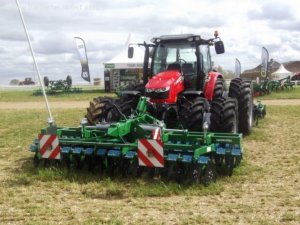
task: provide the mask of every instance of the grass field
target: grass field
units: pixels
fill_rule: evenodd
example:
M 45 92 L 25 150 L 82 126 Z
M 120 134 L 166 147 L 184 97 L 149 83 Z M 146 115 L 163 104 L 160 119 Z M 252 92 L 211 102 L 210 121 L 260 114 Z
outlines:
M 300 224 L 300 138 L 299 134 L 300 126 L 300 106 L 268 106 L 267 116 L 259 125 L 253 129 L 253 133 L 244 139 L 245 158 L 241 166 L 235 170 L 232 177 L 222 177 L 214 184 L 206 188 L 200 185 L 185 186 L 174 183 L 141 179 L 112 179 L 83 171 L 75 171 L 69 172 L 63 168 L 35 168 L 32 163 L 32 154 L 28 151 L 28 147 L 36 136 L 40 128 L 46 125 L 45 110 L 30 109 L 18 110 L 0 110 L 1 115 L 0 136 L 0 224 L 258 224 Z M 85 114 L 85 110 L 53 109 L 53 115 L 60 126 L 77 126 L 81 118 Z M 9 102 L 11 92 L 4 97 Z M 72 95 L 61 99 L 74 99 Z M 298 94 L 293 97 L 297 98 Z
M 111 93 L 106 93 L 101 89 L 93 89 L 91 90 L 85 90 L 84 89 L 82 93 L 60 93 L 56 95 L 49 95 L 47 96 L 50 102 L 51 101 L 67 101 L 71 99 L 74 101 L 79 100 L 84 100 L 89 101 L 93 99 L 95 97 L 97 97 L 101 95 L 111 96 L 115 96 L 115 94 Z M 44 97 L 41 95 L 37 96 L 33 95 L 34 91 L 32 90 L 25 90 L 13 91 L 3 90 L 5 91 L 0 91 L 0 102 L 27 102 L 40 101 L 38 102 L 44 101 Z
M 89 101 L 95 97 L 106 95 L 107 96 L 117 96 L 112 93 L 106 93 L 101 89 L 95 89 L 88 90 L 84 89 L 82 93 L 76 93 L 64 94 L 52 95 L 48 95 L 49 101 L 61 101 L 76 100 L 81 101 L 79 100 L 84 100 Z M 11 91 L 5 90 L 0 92 L 0 102 L 25 102 L 40 101 L 44 101 L 44 96 L 33 96 L 33 90 L 29 90 Z M 300 86 L 296 86 L 291 90 L 285 90 L 276 92 L 272 92 L 272 94 L 263 96 L 257 98 L 261 100 L 272 99 L 300 99 Z

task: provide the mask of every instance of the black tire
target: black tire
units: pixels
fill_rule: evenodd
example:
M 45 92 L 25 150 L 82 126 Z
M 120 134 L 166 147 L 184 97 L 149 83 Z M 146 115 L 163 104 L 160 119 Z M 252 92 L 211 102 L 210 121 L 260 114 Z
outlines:
M 114 122 L 112 121 L 108 121 L 107 115 L 109 111 L 113 106 L 113 105 L 116 100 L 110 97 L 104 97 L 102 98 L 94 98 L 92 102 L 91 100 L 89 107 L 87 108 L 87 112 L 86 117 L 88 121 L 88 124 L 92 125 L 100 122 Z
M 217 173 L 216 172 L 216 166 L 214 162 L 213 161 L 209 161 L 208 164 L 204 170 L 203 176 L 201 177 L 201 181 L 204 186 L 209 186 L 210 184 L 215 182 L 216 180 Z
M 142 96 L 146 95 L 145 94 L 145 85 L 141 83 L 132 83 L 128 85 L 125 89 L 125 91 L 139 91 Z
M 211 112 L 210 123 L 211 121 L 209 130 L 213 132 L 220 132 L 221 130 L 221 114 L 223 107 L 223 103 L 225 99 L 223 98 L 216 98 L 218 99 L 214 99 L 211 103 L 211 107 L 210 112 Z
M 211 121 L 210 130 L 214 132 L 235 133 L 239 132 L 238 131 L 238 104 L 236 99 L 232 98 L 219 98 L 215 100 L 214 100 L 211 105 Z
M 111 103 L 111 106 L 108 112 L 107 113 L 106 117 L 110 122 L 115 121 L 120 121 L 121 119 L 125 119 L 132 114 L 136 107 L 134 98 L 125 98 L 121 97 L 123 98 L 118 99 L 113 103 Z
M 139 101 L 140 97 L 145 95 L 145 88 L 144 84 L 140 83 L 131 83 L 126 87 L 124 91 L 137 91 L 140 93 L 136 95 L 130 94 L 123 94 L 121 93 L 120 99 L 124 99 L 121 101 L 131 101 L 130 104 L 131 107 L 135 110 Z
M 179 111 L 180 119 L 180 120 L 184 129 L 188 129 L 190 131 L 202 131 L 203 129 L 203 118 L 204 112 L 208 110 L 208 103 L 206 99 L 201 97 L 197 97 L 190 100 L 184 100 L 184 101 L 180 107 L 180 113 Z
M 238 100 L 239 104 L 239 132 L 241 132 L 245 135 L 250 134 L 253 122 L 253 99 L 252 90 L 250 84 L 246 83 L 243 83 L 241 88 L 241 92 L 240 96 Z
M 39 157 L 37 152 L 36 152 L 33 159 L 34 166 L 37 167 L 39 166 L 41 160 L 40 157 Z
M 231 155 L 226 155 L 225 158 L 225 174 L 228 176 L 232 176 L 234 167 L 234 157 Z
M 72 79 L 70 75 L 69 74 L 66 78 L 66 82 L 68 87 L 71 87 L 72 85 Z
M 192 163 L 194 164 L 190 164 L 188 170 L 188 178 L 189 178 L 188 182 L 192 184 L 197 184 L 201 181 L 202 167 L 201 165 L 197 163 Z
M 45 88 L 46 87 L 50 86 L 49 85 L 49 79 L 46 75 L 43 80 Z
M 238 131 L 238 122 L 239 124 L 238 117 L 238 103 L 236 99 L 230 98 L 226 98 L 223 104 L 223 107 L 221 117 L 221 132 L 230 133 L 237 133 Z
M 239 78 L 236 78 L 231 81 L 229 91 L 229 97 L 237 98 L 239 107 L 238 110 L 239 128 L 238 130 L 245 135 L 250 134 L 252 125 L 253 123 L 253 92 L 251 84 L 247 82 L 243 81 Z
M 214 90 L 213 99 L 215 99 L 219 98 L 223 96 L 224 88 L 224 81 L 222 77 L 218 77 L 215 84 Z
M 241 86 L 243 82 L 241 78 L 235 78 L 233 79 L 232 79 L 230 83 L 228 96 L 234 98 L 238 98 L 240 94 L 241 90 Z
M 177 111 L 174 107 L 170 107 L 166 109 L 167 108 L 162 108 L 159 110 L 149 107 L 148 111 L 152 116 L 160 120 L 164 121 L 165 124 L 167 128 L 171 128 L 170 129 L 178 127 L 178 116 Z

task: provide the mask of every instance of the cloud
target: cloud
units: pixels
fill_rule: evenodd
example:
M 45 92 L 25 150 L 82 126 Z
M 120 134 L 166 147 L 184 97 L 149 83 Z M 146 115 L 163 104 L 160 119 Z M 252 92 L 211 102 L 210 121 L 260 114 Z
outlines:
M 80 79 L 80 67 L 79 58 L 73 38 L 75 36 L 80 36 L 85 40 L 89 58 L 91 75 L 95 76 L 103 73 L 103 62 L 110 60 L 122 49 L 129 33 L 133 34 L 138 42 L 149 41 L 153 37 L 167 34 L 190 33 L 200 34 L 203 38 L 211 38 L 214 30 L 218 29 L 225 46 L 226 53 L 222 55 L 213 55 L 213 60 L 224 68 L 234 70 L 234 58 L 239 58 L 243 69 L 254 67 L 260 63 L 261 46 L 267 47 L 272 58 L 278 61 L 283 61 L 299 60 L 300 43 L 299 36 L 300 18 L 297 1 L 291 0 L 266 0 L 262 2 L 258 0 L 245 0 L 240 2 L 230 1 L 187 0 L 183 2 L 172 0 L 161 1 L 157 0 L 149 1 L 144 0 L 88 1 L 75 2 L 71 0 L 54 0 L 50 1 L 30 0 L 20 0 L 23 13 L 37 58 L 42 73 L 54 78 L 62 79 L 69 73 L 75 81 Z M 7 82 L 12 77 L 32 76 L 33 72 L 32 60 L 16 4 L 10 0 L 2 0 L 0 7 L 0 25 L 1 29 L 0 38 L 0 83 Z
M 248 12 L 248 16 L 250 19 L 269 20 L 276 21 L 289 20 L 293 20 L 294 18 L 293 13 L 292 15 L 291 7 L 288 5 L 287 5 L 284 3 L 269 2 L 269 3 L 262 5 L 259 10 L 251 10 Z

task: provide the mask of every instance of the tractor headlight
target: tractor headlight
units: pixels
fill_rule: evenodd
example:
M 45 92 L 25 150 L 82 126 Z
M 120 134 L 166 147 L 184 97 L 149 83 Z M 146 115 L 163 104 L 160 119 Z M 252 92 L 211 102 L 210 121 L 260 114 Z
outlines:
M 169 87 L 157 88 L 145 88 L 145 92 L 148 93 L 154 92 L 159 93 L 169 91 L 170 87 L 168 86 Z
M 169 91 L 170 87 L 165 87 L 161 88 L 155 89 L 155 92 L 159 93 Z
M 151 88 L 145 88 L 145 92 L 148 93 L 153 92 L 155 90 Z

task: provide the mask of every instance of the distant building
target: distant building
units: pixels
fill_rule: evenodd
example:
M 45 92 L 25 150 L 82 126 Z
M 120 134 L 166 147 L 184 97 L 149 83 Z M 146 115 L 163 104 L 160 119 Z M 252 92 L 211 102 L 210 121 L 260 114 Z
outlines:
M 261 80 L 261 64 L 258 65 L 258 66 L 252 69 L 246 70 L 241 74 L 241 78 L 253 80 L 255 80 L 258 76 Z M 269 74 L 273 73 L 275 71 L 279 68 L 281 64 L 278 62 L 271 59 L 269 63 Z
M 252 69 L 246 70 L 241 74 L 241 78 L 255 80 L 258 76 L 260 79 L 262 78 L 260 74 L 261 70 L 261 64 L 256 67 Z M 288 62 L 282 63 L 287 70 L 290 71 L 295 74 L 298 73 L 300 73 L 300 61 L 290 61 L 292 62 Z M 269 63 L 269 74 L 271 74 L 277 70 L 278 70 L 281 64 L 281 63 L 278 62 L 271 59 Z

